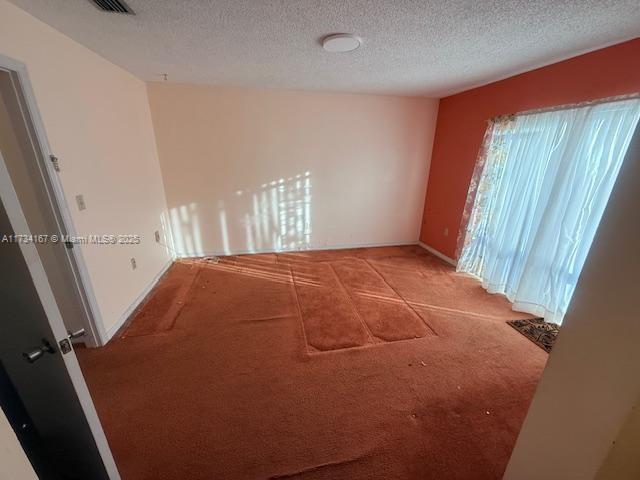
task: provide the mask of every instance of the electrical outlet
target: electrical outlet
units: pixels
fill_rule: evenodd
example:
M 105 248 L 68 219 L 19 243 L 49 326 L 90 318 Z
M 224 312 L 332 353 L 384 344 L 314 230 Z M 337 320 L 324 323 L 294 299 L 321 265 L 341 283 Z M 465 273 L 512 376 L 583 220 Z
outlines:
M 79 210 L 81 211 L 86 209 L 86 205 L 82 194 L 78 195 L 75 196 L 75 197 L 77 204 Z
M 158 243 L 160 243 L 160 233 L 157 229 L 154 233 L 155 237 L 155 241 Z
M 137 268 L 137 264 L 135 258 L 131 258 L 131 265 L 132 269 L 136 270 L 135 269 Z
M 449 232 L 449 229 L 448 228 L 444 228 L 443 232 L 444 236 L 448 236 Z

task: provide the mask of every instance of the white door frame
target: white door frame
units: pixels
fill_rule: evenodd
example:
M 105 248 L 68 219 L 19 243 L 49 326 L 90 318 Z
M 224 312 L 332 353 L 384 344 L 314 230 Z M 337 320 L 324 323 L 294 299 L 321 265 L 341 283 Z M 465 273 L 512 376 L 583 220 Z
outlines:
M 83 411 L 110 480 L 120 480 L 120 476 L 89 392 L 73 349 L 69 353 L 61 355 Z M 68 334 L 56 302 L 43 265 L 34 243 L 20 243 L 19 247 L 27 265 L 29 272 L 46 315 L 56 343 L 66 339 Z M 14 232 L 30 236 L 29 228 L 3 158 L 0 153 L 0 197 Z
M 11 77 L 14 89 L 20 100 L 21 108 L 26 109 L 21 113 L 32 125 L 36 138 L 32 138 L 33 148 L 38 158 L 38 168 L 47 187 L 47 195 L 52 206 L 53 215 L 58 226 L 60 232 L 46 232 L 51 233 L 73 236 L 77 235 L 66 198 L 58 175 L 50 159 L 53 154 L 48 141 L 42 119 L 38 110 L 34 92 L 31 84 L 26 66 L 21 62 L 4 55 L 0 54 L 0 70 L 7 72 Z M 75 278 L 75 282 L 83 304 L 81 309 L 84 314 L 85 334 L 85 341 L 89 347 L 103 346 L 108 342 L 109 337 L 104 326 L 88 269 L 82 251 L 82 245 L 76 243 L 73 248 L 67 250 L 67 257 Z

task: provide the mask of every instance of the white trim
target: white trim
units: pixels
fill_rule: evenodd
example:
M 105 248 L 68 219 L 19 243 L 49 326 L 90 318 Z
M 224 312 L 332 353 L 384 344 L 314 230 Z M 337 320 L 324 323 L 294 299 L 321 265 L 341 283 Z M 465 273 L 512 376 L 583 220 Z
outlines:
M 111 480 L 120 480 L 120 476 L 94 405 L 74 351 L 61 355 L 79 402 L 89 426 L 107 473 Z M 20 243 L 19 246 L 26 263 L 56 343 L 67 338 L 67 332 L 42 262 L 34 243 Z M 21 206 L 2 155 L 0 153 L 0 198 L 14 231 L 22 234 L 29 235 L 30 231 Z
M 51 163 L 47 160 L 52 153 L 45 130 L 44 124 L 39 112 L 34 91 L 31 84 L 26 65 L 21 62 L 4 55 L 0 54 L 0 68 L 16 75 L 19 83 L 18 87 L 26 103 L 28 117 L 35 131 L 36 152 L 44 156 L 44 170 L 40 172 L 48 178 L 53 191 L 53 198 L 49 198 L 58 208 L 65 233 L 72 236 L 78 236 L 76 231 L 60 180 Z M 77 243 L 71 251 L 79 276 L 76 281 L 88 304 L 84 306 L 86 314 L 86 330 L 85 341 L 90 346 L 102 346 L 108 341 L 100 309 L 94 292 L 90 275 L 82 251 L 82 246 Z
M 227 252 L 220 251 L 214 252 L 206 252 L 195 254 L 181 254 L 177 252 L 173 252 L 176 258 L 194 258 L 214 256 L 222 256 L 237 255 L 254 254 L 277 253 L 292 253 L 331 250 L 335 250 L 359 248 L 373 248 L 382 247 L 403 246 L 416 245 L 416 241 L 411 241 L 409 242 L 377 243 L 365 244 L 355 244 L 337 245 L 317 247 L 313 247 L 298 249 L 282 249 L 278 250 L 272 249 L 240 250 L 235 250 Z
M 453 259 L 447 256 L 430 246 L 420 241 L 419 240 L 417 244 L 426 250 L 430 253 L 444 261 L 455 267 L 457 267 L 457 262 Z
M 108 329 L 106 331 L 105 340 L 105 344 L 112 339 L 117 332 L 127 321 L 136 309 L 140 305 L 173 263 L 173 259 L 170 259 L 154 277 L 151 281 L 136 298 L 124 312 L 116 323 Z

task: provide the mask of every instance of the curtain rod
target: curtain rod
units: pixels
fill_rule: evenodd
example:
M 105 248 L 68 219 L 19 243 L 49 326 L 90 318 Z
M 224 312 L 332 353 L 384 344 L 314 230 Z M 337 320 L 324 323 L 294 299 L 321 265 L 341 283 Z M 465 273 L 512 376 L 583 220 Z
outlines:
M 622 95 L 597 99 L 571 104 L 565 104 L 556 106 L 527 110 L 511 114 L 505 114 L 492 117 L 489 121 L 498 121 L 508 119 L 512 119 L 517 116 L 523 116 L 542 113 L 565 110 L 580 108 L 606 103 L 611 103 L 638 98 L 640 98 L 640 92 Z

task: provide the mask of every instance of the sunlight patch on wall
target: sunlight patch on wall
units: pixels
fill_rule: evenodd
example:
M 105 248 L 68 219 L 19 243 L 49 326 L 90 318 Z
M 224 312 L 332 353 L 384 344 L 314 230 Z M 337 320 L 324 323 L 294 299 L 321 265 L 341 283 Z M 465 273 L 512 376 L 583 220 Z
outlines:
M 243 250 L 249 252 L 294 250 L 305 249 L 310 246 L 312 230 L 312 211 L 311 207 L 312 195 L 312 187 L 311 172 L 307 171 L 290 177 L 284 177 L 264 183 L 257 189 L 236 190 L 236 197 L 244 197 L 238 203 L 245 206 L 245 212 L 238 212 L 245 236 Z M 225 236 L 225 228 L 221 233 Z M 225 213 L 222 209 L 220 215 Z
M 171 225 L 175 250 L 179 256 L 201 256 L 205 254 L 202 248 L 200 225 L 196 203 L 190 203 L 190 204 L 172 208 L 170 211 Z
M 214 255 L 228 255 L 238 253 L 252 253 L 270 251 L 286 251 L 307 249 L 311 247 L 312 224 L 312 180 L 310 170 L 290 177 L 283 177 L 267 182 L 256 188 L 235 189 L 230 191 L 224 199 L 218 200 L 217 205 L 199 205 L 191 203 L 174 207 L 169 210 L 169 224 L 173 238 L 172 248 L 179 257 Z M 218 245 L 215 251 L 203 251 L 202 235 L 212 231 L 218 233 Z
M 220 228 L 222 237 L 223 251 L 225 255 L 231 254 L 231 251 L 229 245 L 228 229 L 227 225 L 226 212 L 224 208 L 224 202 L 220 201 L 218 206 L 219 210 L 219 216 Z
M 161 230 L 160 232 L 161 236 L 160 240 L 160 244 L 163 245 L 168 252 L 172 257 L 176 257 L 176 247 L 174 243 L 173 235 L 171 229 L 170 212 L 166 211 L 160 215 Z

